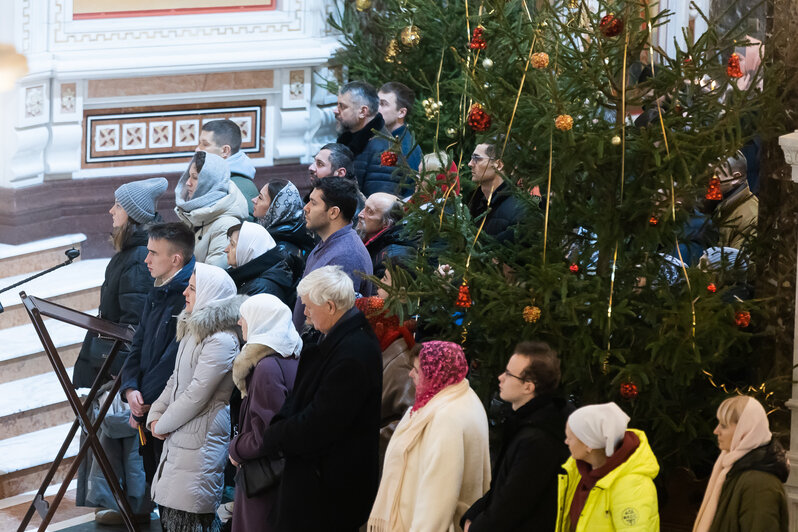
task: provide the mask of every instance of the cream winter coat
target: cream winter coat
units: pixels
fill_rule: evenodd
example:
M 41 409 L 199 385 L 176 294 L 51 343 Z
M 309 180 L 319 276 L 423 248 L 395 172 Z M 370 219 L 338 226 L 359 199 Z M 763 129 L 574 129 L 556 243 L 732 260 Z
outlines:
M 240 305 L 244 298 L 236 296 L 231 298 L 215 301 L 192 313 L 182 313 L 178 319 L 177 337 L 180 342 L 174 371 L 160 397 L 154 402 L 148 415 L 147 424 L 155 433 L 167 435 L 160 463 L 152 484 L 152 497 L 157 504 L 192 513 L 213 513 L 221 501 L 223 485 L 223 474 L 230 437 L 230 414 L 227 406 L 233 387 L 232 364 L 239 351 L 239 340 L 235 330 Z
M 381 484 L 368 524 L 368 532 L 461 532 L 460 519 L 470 506 L 488 490 L 490 483 L 490 465 L 487 416 L 480 401 L 465 378 L 460 383 L 446 387 L 415 413 L 408 409 L 395 431 L 387 448 Z

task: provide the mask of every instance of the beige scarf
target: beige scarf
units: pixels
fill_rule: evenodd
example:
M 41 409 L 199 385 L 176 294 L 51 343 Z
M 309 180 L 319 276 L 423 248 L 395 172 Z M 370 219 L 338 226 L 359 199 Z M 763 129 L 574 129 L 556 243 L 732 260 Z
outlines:
M 400 500 L 409 451 L 419 444 L 427 426 L 433 419 L 441 406 L 466 394 L 470 389 L 468 380 L 464 379 L 458 383 L 448 386 L 432 397 L 426 405 L 414 412 L 408 411 L 400 422 L 387 447 L 383 473 L 379 488 L 368 523 L 368 532 L 405 532 L 408 526 L 402 522 L 400 512 Z
M 741 458 L 751 451 L 770 442 L 772 437 L 766 413 L 760 402 L 750 397 L 743 410 L 733 436 L 729 451 L 721 451 L 712 471 L 705 495 L 700 508 L 692 532 L 707 532 L 711 526 L 718 508 L 718 502 L 726 476 L 734 464 Z

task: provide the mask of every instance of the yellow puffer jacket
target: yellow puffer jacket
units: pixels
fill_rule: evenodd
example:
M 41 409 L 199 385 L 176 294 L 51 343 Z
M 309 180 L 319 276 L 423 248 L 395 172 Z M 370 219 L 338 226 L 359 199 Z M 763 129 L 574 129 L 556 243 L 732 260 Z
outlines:
M 653 480 L 659 472 L 659 466 L 643 431 L 630 429 L 640 440 L 639 446 L 627 460 L 598 481 L 590 492 L 576 527 L 575 532 L 612 532 L 616 531 L 637 532 L 659 532 L 660 526 L 657 495 Z M 569 512 L 580 477 L 575 461 L 572 456 L 563 466 L 567 474 L 559 474 L 558 493 L 558 501 L 557 532 L 571 532 Z

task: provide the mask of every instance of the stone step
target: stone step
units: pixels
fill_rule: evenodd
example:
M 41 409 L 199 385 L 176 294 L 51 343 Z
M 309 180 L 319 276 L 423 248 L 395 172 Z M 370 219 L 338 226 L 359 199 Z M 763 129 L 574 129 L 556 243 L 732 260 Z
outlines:
M 0 244 L 0 272 L 5 276 L 11 276 L 31 273 L 44 270 L 63 262 L 66 260 L 65 251 L 73 247 L 80 250 L 82 242 L 86 241 L 86 235 L 78 233 L 59 236 L 18 245 Z
M 0 330 L 0 384 L 51 372 L 52 367 L 44 351 L 40 340 L 32 324 L 29 323 Z M 86 333 L 84 329 L 48 318 L 43 321 L 66 368 L 74 365 Z M 85 312 L 91 315 L 97 315 L 97 309 L 92 309 Z
M 68 402 L 65 394 L 54 372 L 30 377 L 6 383 L 0 385 L 0 434 L 5 438 L 9 438 L 71 422 L 75 419 L 75 415 Z M 71 380 L 73 368 L 69 367 L 67 371 Z
M 71 422 L 5 439 L 0 440 L 0 498 L 5 498 L 20 494 L 38 488 L 68 433 L 71 426 Z M 80 431 L 77 431 L 59 468 L 53 480 L 54 484 L 62 481 L 79 448 L 79 437 Z
M 19 296 L 19 291 L 25 291 L 30 295 L 50 300 L 55 303 L 80 310 L 95 308 L 99 305 L 100 289 L 104 279 L 105 270 L 110 258 L 79 261 L 24 284 L 0 295 L 0 303 L 6 309 L 0 316 L 0 329 L 8 328 L 30 323 L 30 320 Z M 0 279 L 0 288 L 8 286 L 25 278 L 29 274 L 24 274 Z

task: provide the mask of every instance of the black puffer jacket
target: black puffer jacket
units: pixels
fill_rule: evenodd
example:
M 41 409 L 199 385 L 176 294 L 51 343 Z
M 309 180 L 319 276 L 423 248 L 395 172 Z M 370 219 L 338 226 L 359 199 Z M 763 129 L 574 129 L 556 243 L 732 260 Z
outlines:
M 493 237 L 501 243 L 509 242 L 516 238 L 516 226 L 532 213 L 527 205 L 520 197 L 515 194 L 519 191 L 504 181 L 494 192 L 489 211 L 487 204 L 487 199 L 481 189 L 477 189 L 469 206 L 472 217 L 475 218 L 488 211 L 482 232 Z M 478 225 L 482 222 L 478 221 Z
M 381 278 L 386 270 L 386 262 L 398 259 L 408 264 L 415 256 L 415 249 L 411 240 L 404 234 L 405 228 L 403 224 L 397 224 L 387 229 L 366 243 L 366 248 L 372 260 L 373 266 L 373 272 L 376 277 Z
M 277 246 L 240 267 L 228 269 L 228 273 L 235 283 L 240 294 L 249 296 L 262 293 L 274 295 L 286 304 L 289 308 L 293 308 L 296 297 L 296 287 L 302 275 L 303 263 L 300 258 Z
M 101 291 L 99 314 L 102 318 L 116 323 L 137 326 L 139 322 L 146 295 L 152 289 L 154 281 L 144 261 L 147 255 L 148 236 L 143 226 L 137 226 L 134 231 L 123 245 L 122 249 L 113 256 L 107 266 Z M 74 369 L 73 381 L 75 387 L 90 387 L 112 346 L 112 342 L 101 339 L 89 332 L 85 338 Z M 111 375 L 118 375 L 128 353 L 127 348 L 123 348 L 116 356 L 111 368 Z
M 307 231 L 304 221 L 300 221 L 281 223 L 267 228 L 270 234 L 277 244 L 277 247 L 302 259 L 303 263 L 306 256 L 312 250 L 316 243 L 312 235 Z
M 558 476 L 562 464 L 570 454 L 564 442 L 564 432 L 567 419 L 574 407 L 561 397 L 544 395 L 534 398 L 516 411 L 510 412 L 504 422 L 503 445 L 493 468 L 493 476 L 489 491 L 472 505 L 462 518 L 461 527 L 467 519 L 471 521 L 470 531 L 508 532 L 522 530 L 554 530 L 556 523 Z
M 380 155 L 390 147 L 390 143 L 383 138 L 377 137 L 373 134 L 375 130 L 386 136 L 391 135 L 385 127 L 385 123 L 381 114 L 377 113 L 374 118 L 361 129 L 356 132 L 344 132 L 338 137 L 337 142 L 350 148 L 354 156 L 353 164 L 355 177 L 360 190 L 365 193 L 364 180 L 368 172 L 379 172 L 383 174 L 382 178 L 390 179 L 395 167 L 383 167 L 380 163 Z

